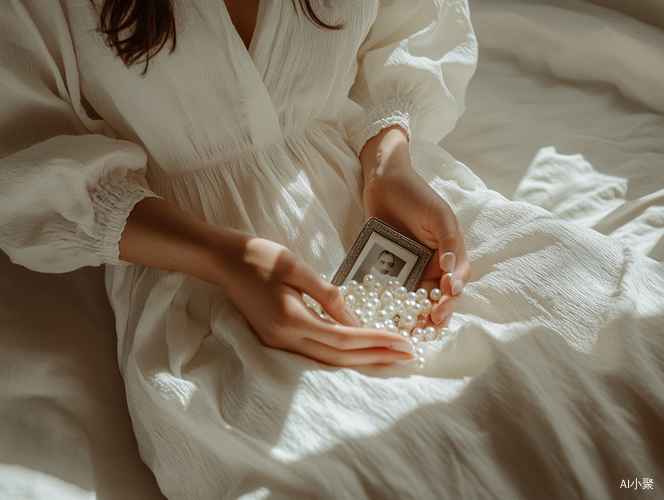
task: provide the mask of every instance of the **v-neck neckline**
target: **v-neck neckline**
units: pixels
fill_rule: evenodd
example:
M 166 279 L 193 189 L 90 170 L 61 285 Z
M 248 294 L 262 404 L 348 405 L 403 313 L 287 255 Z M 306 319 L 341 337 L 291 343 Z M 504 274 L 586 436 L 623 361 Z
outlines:
M 225 1 L 222 1 L 224 11 L 228 21 L 234 33 L 235 38 L 245 51 L 251 58 L 253 61 L 260 34 L 264 16 L 264 5 L 266 0 L 258 0 L 258 5 L 256 19 L 253 31 L 250 41 L 249 46 L 246 45 L 233 21 Z

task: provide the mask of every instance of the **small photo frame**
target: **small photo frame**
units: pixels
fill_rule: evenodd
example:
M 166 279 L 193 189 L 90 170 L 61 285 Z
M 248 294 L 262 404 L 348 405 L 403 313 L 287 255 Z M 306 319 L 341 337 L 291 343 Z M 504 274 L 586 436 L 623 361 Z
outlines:
M 413 291 L 417 286 L 434 252 L 380 220 L 372 217 L 367 222 L 355 241 L 332 281 L 333 285 L 340 286 L 345 285 L 352 280 L 362 283 L 364 276 L 371 273 L 377 281 L 384 283 L 389 280 L 397 280 L 409 291 Z

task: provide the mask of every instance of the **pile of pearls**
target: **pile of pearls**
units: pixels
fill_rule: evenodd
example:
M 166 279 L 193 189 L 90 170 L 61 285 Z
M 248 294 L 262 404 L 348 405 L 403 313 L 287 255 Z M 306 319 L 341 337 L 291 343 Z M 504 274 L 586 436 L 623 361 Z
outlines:
M 373 275 L 367 274 L 361 284 L 354 280 L 349 281 L 347 285 L 339 287 L 345 299 L 345 303 L 359 319 L 363 327 L 385 330 L 402 335 L 411 343 L 416 358 L 415 367 L 422 368 L 426 365 L 426 360 L 423 356 L 423 349 L 419 346 L 420 342 L 440 339 L 448 333 L 447 328 L 436 328 L 432 326 L 421 328 L 415 325 L 426 324 L 426 320 L 433 307 L 433 302 L 439 301 L 442 297 L 442 291 L 436 288 L 428 292 L 424 289 L 419 289 L 415 292 L 410 292 L 397 280 L 390 280 L 383 284 L 376 280 Z M 334 321 L 313 298 L 303 293 L 304 303 L 325 319 Z

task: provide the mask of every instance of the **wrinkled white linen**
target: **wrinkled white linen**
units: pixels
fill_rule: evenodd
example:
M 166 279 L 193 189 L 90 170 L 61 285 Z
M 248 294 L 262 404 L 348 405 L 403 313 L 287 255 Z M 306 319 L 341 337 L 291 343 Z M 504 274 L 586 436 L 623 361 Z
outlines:
M 413 126 L 412 157 L 417 170 L 455 207 L 473 263 L 473 280 L 465 290 L 448 339 L 427 344 L 428 369 L 419 374 L 402 367 L 333 369 L 292 354 L 263 347 L 222 292 L 187 276 L 126 267 L 109 274 L 109 288 L 120 335 L 119 351 L 130 409 L 142 454 L 169 498 L 463 498 L 608 497 L 616 495 L 621 478 L 647 476 L 662 484 L 664 470 L 658 455 L 664 397 L 661 326 L 664 315 L 662 266 L 636 253 L 618 241 L 568 223 L 533 205 L 510 202 L 485 188 L 471 172 L 431 142 L 420 140 Z M 228 171 L 191 172 L 191 178 L 216 182 L 216 189 L 198 182 L 184 198 L 183 182 L 153 181 L 152 189 L 211 219 L 250 202 L 264 203 L 246 218 L 261 235 L 281 237 L 323 272 L 332 271 L 361 223 L 361 215 L 336 212 L 356 200 L 320 196 L 330 188 L 328 179 L 311 168 L 283 183 L 284 172 L 263 172 L 259 168 L 274 157 L 255 151 L 249 164 L 266 176 L 277 175 L 282 190 L 269 189 L 269 178 L 261 185 L 233 161 Z M 317 158 L 305 143 L 324 145 L 335 138 L 335 127 L 309 131 L 288 142 L 289 149 L 267 145 L 280 161 Z M 348 235 L 336 242 L 320 231 L 319 203 Z M 221 191 L 227 211 L 208 202 Z M 261 218 L 276 215 L 281 227 Z M 343 178 L 358 191 L 355 176 Z M 346 148 L 333 159 L 350 154 Z

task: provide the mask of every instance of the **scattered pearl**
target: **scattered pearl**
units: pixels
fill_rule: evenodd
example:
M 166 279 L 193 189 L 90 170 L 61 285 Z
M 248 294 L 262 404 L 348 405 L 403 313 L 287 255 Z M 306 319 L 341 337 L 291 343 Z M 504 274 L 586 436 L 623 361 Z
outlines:
M 427 341 L 431 341 L 435 339 L 437 335 L 436 329 L 434 327 L 430 326 L 424 329 L 424 339 Z
M 414 316 L 418 316 L 422 314 L 423 310 L 422 306 L 419 303 L 415 302 L 411 309 L 411 314 Z
M 408 300 L 411 300 L 415 302 L 417 302 L 418 298 L 417 294 L 414 292 L 408 292 L 406 296 L 407 301 Z
M 360 297 L 364 297 L 366 294 L 366 288 L 362 285 L 357 285 L 356 290 L 355 288 L 354 294 Z
M 407 330 L 411 330 L 415 325 L 416 321 L 416 318 L 411 315 L 404 315 L 406 316 L 402 317 L 399 323 L 399 326 Z
M 348 292 L 347 287 L 348 286 L 343 285 L 339 287 L 340 292 L 341 290 L 342 295 L 346 296 Z
M 411 337 L 408 339 L 412 346 L 414 350 L 418 348 L 419 346 L 420 340 L 414 337 Z
M 413 353 L 416 356 L 423 356 L 424 354 L 424 349 L 420 347 L 416 349 L 415 349 Z
M 421 303 L 422 302 L 428 298 L 428 292 L 425 290 L 427 289 L 419 288 L 416 293 L 417 299 L 417 301 Z
M 363 281 L 364 286 L 368 288 L 375 282 L 375 278 L 373 275 L 369 274 L 368 274 L 364 276 Z
M 376 312 L 376 309 L 373 303 L 369 302 L 366 302 L 362 307 L 362 311 L 365 313 L 369 312 L 374 313 Z
M 351 294 L 345 297 L 345 304 L 352 309 L 357 303 L 358 302 L 355 296 Z
M 395 280 L 388 280 L 385 285 L 385 289 L 392 292 L 396 290 L 398 287 L 397 283 L 399 283 Z
M 418 357 L 415 365 L 416 369 L 420 370 L 424 368 L 426 365 L 426 359 L 423 357 Z
M 385 310 L 381 309 L 376 312 L 375 316 L 377 321 L 383 322 L 383 323 L 389 320 L 390 318 L 388 314 Z
M 437 288 L 433 288 L 429 294 L 430 299 L 433 301 L 437 301 L 441 299 L 442 297 L 442 291 Z
M 410 339 L 410 335 L 409 331 L 405 330 L 401 330 L 397 333 L 403 337 L 407 339 Z
M 421 328 L 414 328 L 411 333 L 412 337 L 416 338 L 421 341 L 424 337 L 424 330 Z
M 385 328 L 386 330 L 391 332 L 394 333 L 398 333 L 399 331 L 397 327 L 391 322 L 389 322 Z
M 383 286 L 380 282 L 376 281 L 372 286 L 372 290 L 378 294 L 380 297 L 380 295 L 383 291 Z
M 347 284 L 347 289 L 352 293 L 354 293 L 355 290 L 358 285 L 358 282 L 354 280 L 350 280 Z
M 404 287 L 400 287 L 396 289 L 394 293 L 394 297 L 399 300 L 406 300 L 407 294 L 408 293 L 406 288 Z
M 380 300 L 382 304 L 386 306 L 392 303 L 394 299 L 394 298 L 393 294 L 389 291 L 384 291 L 380 296 Z
M 431 300 L 425 299 L 423 300 L 422 300 L 420 304 L 422 307 L 422 314 L 427 315 L 431 312 L 432 306 Z
M 323 280 L 328 281 L 328 277 L 323 273 L 320 273 L 320 276 Z

